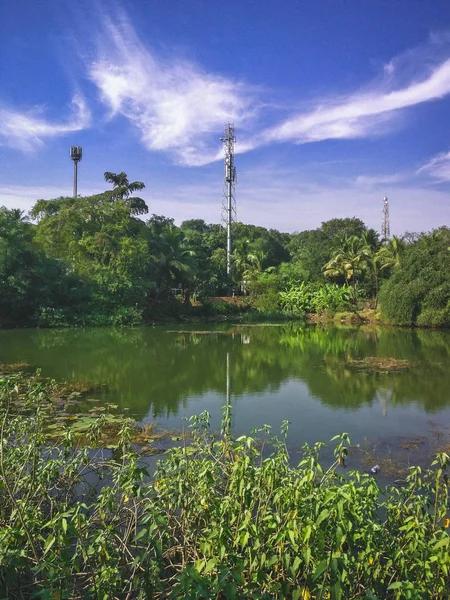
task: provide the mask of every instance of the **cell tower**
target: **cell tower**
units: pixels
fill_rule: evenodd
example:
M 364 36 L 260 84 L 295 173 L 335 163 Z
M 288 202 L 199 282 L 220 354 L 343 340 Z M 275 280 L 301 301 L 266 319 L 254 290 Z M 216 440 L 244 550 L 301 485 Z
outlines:
M 236 169 L 234 165 L 234 147 L 236 139 L 234 132 L 234 125 L 228 123 L 225 128 L 225 135 L 221 139 L 224 145 L 225 159 L 224 187 L 222 209 L 222 222 L 227 230 L 227 275 L 231 277 L 231 267 L 232 237 L 231 226 L 232 222 L 236 222 L 236 199 L 235 195 L 236 175 Z
M 382 241 L 388 241 L 390 238 L 390 233 L 389 210 L 389 202 L 386 196 L 383 201 L 382 216 L 383 214 L 381 230 L 381 235 Z
M 73 193 L 73 197 L 77 199 L 77 189 L 78 167 L 78 163 L 82 158 L 82 147 L 78 146 L 72 146 L 70 149 L 70 157 L 74 163 L 74 176 Z

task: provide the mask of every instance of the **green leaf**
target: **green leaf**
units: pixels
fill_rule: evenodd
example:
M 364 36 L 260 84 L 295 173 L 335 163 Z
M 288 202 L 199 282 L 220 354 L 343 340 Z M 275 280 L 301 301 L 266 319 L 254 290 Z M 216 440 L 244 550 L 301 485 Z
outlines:
M 47 538 L 44 545 L 44 554 L 47 554 L 48 552 L 54 544 L 56 540 L 56 537 L 52 534 L 50 534 Z
M 316 522 L 317 527 L 318 526 L 328 517 L 330 513 L 328 509 L 323 509 L 320 514 Z
M 204 574 L 206 574 L 213 570 L 215 568 L 216 564 L 216 560 L 213 558 L 212 558 L 208 560 L 204 569 Z
M 303 557 L 305 562 L 305 566 L 308 567 L 310 561 L 311 555 L 311 548 L 308 546 L 304 549 L 303 553 Z
M 448 546 L 450 543 L 450 538 L 448 537 L 447 537 L 440 540 L 434 545 L 433 549 L 436 550 L 443 547 Z
M 339 581 L 337 581 L 332 585 L 331 590 L 331 597 L 335 600 L 340 600 L 342 596 L 342 592 L 341 585 Z
M 312 529 L 311 525 L 307 525 L 304 530 L 303 541 L 306 543 L 310 537 L 311 535 Z
M 394 582 L 386 589 L 390 590 L 401 589 L 403 586 L 403 582 Z
M 327 569 L 328 561 L 326 558 L 325 560 L 321 561 L 317 566 L 312 577 L 315 582 L 325 571 Z
M 293 530 L 289 530 L 288 533 L 288 535 L 292 545 L 294 546 L 298 546 L 297 545 L 295 537 L 295 532 Z
M 243 531 L 240 537 L 240 542 L 243 547 L 246 547 L 248 543 L 249 537 L 249 532 L 247 531 L 244 532 Z

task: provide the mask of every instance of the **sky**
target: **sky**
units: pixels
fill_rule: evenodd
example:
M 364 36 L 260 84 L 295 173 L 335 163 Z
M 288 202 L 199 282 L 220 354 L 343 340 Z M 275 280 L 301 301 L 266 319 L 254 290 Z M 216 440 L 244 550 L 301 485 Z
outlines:
M 370 227 L 381 230 L 383 198 L 389 197 L 391 233 L 422 232 L 450 223 L 450 0 L 147 0 L 76 0 L 17 0 L 3 3 L 0 12 L 0 205 L 28 211 L 36 200 L 73 194 L 73 164 L 68 155 L 72 144 L 83 147 L 83 158 L 79 165 L 78 193 L 85 196 L 109 189 L 103 178 L 104 171 L 126 172 L 130 180 L 144 181 L 146 187 L 140 194 L 149 205 L 149 212 L 174 218 L 177 224 L 193 217 L 210 223 L 220 223 L 223 188 L 223 145 L 220 140 L 227 122 L 234 124 L 236 137 L 237 220 L 289 232 L 313 229 L 330 218 L 359 217 Z

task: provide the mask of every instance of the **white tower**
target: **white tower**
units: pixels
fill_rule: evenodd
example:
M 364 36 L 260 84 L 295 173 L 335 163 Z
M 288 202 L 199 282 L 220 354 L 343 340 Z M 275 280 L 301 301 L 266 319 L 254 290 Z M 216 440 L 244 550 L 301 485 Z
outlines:
M 386 196 L 383 201 L 382 216 L 383 214 L 381 230 L 381 235 L 382 241 L 387 242 L 390 238 L 390 233 L 389 210 L 389 202 Z

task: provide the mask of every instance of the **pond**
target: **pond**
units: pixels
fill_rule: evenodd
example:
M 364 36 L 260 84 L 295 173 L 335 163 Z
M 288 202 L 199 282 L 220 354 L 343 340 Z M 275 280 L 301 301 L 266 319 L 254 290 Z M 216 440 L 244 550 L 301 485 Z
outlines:
M 304 442 L 329 441 L 332 436 L 343 431 L 348 432 L 353 444 L 368 445 L 373 450 L 394 457 L 399 448 L 411 451 L 434 447 L 446 448 L 450 430 L 450 332 L 373 327 L 368 328 L 302 325 L 291 323 L 282 325 L 164 326 L 130 329 L 48 330 L 0 330 L 0 363 L 25 362 L 42 369 L 42 375 L 60 379 L 88 381 L 106 385 L 96 394 L 104 402 L 113 402 L 140 422 L 156 421 L 165 427 L 176 429 L 183 427 L 183 418 L 207 410 L 211 415 L 211 426 L 219 429 L 222 408 L 228 400 L 232 407 L 234 434 L 250 433 L 252 428 L 268 424 L 277 433 L 283 420 L 290 420 L 289 445 L 295 454 Z M 396 358 L 409 367 L 400 370 L 361 361 L 370 357 Z

